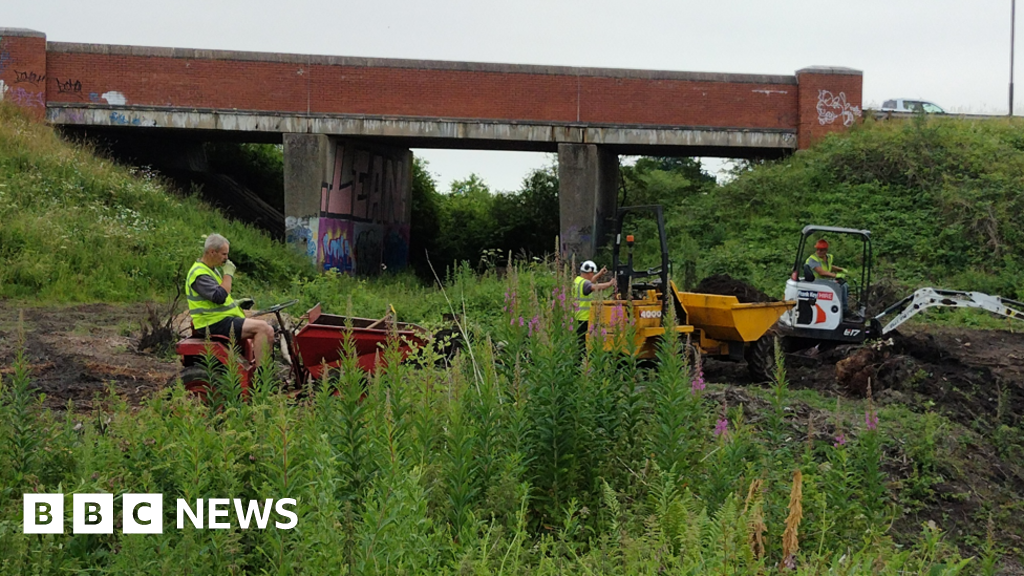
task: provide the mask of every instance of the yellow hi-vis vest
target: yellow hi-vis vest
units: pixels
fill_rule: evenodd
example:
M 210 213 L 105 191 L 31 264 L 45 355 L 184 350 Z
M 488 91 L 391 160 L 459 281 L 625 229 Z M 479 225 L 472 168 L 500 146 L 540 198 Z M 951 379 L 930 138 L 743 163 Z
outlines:
M 817 254 L 813 254 L 807 259 L 806 264 L 809 265 L 814 273 L 815 279 L 819 279 L 824 278 L 815 269 L 819 267 L 827 272 L 831 272 L 833 261 L 833 254 L 827 254 L 826 262 L 824 262 L 817 257 Z
M 228 317 L 245 317 L 244 311 L 239 308 L 229 293 L 223 305 L 219 305 L 202 297 L 191 286 L 200 275 L 211 275 L 219 284 L 222 280 L 222 275 L 214 269 L 209 267 L 200 261 L 196 261 L 191 268 L 186 279 L 185 289 L 189 310 L 194 328 L 199 329 L 204 328 Z
M 573 295 L 577 303 L 578 308 L 575 313 L 575 319 L 578 321 L 588 321 L 590 317 L 591 300 L 592 295 L 584 295 L 584 285 L 586 281 L 583 277 L 577 276 L 574 280 L 573 291 Z

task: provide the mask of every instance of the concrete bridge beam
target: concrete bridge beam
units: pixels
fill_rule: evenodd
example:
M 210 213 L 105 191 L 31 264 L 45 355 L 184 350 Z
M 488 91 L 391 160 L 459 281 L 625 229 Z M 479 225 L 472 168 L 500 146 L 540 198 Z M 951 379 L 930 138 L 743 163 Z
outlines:
M 596 250 L 613 231 L 619 180 L 619 170 L 618 155 L 604 147 L 592 144 L 561 143 L 558 147 L 560 227 L 560 247 L 563 257 L 568 260 L 574 258 L 576 262 L 592 258 Z

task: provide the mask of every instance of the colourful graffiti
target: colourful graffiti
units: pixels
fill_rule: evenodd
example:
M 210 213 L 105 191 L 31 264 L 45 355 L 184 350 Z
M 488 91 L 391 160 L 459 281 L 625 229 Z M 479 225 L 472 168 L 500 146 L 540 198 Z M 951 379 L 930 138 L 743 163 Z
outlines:
M 287 217 L 285 225 L 286 229 L 286 240 L 289 245 L 294 247 L 311 259 L 315 261 L 317 254 L 317 232 L 319 228 L 319 218 L 315 217 L 298 218 L 294 217 Z
M 332 218 L 321 218 L 319 222 L 319 235 L 317 260 L 322 266 L 324 270 L 335 270 L 339 272 L 349 273 L 355 271 L 355 261 L 353 257 L 351 240 L 352 236 L 352 223 Z
M 312 235 L 316 240 L 316 261 L 325 268 L 373 276 L 383 270 L 400 270 L 407 265 L 409 237 L 408 208 L 410 154 L 404 150 L 370 149 L 344 141 L 336 141 L 333 162 L 326 180 L 321 185 L 319 234 Z M 300 232 L 291 233 L 291 225 L 286 224 L 290 241 L 299 244 L 306 242 Z

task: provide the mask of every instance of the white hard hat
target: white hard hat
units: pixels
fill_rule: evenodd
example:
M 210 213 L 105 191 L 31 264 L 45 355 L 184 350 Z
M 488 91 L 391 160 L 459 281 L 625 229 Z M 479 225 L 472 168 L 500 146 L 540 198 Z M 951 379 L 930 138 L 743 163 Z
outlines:
M 580 271 L 584 273 L 593 273 L 598 271 L 596 264 L 592 260 L 588 260 L 583 262 L 580 266 Z

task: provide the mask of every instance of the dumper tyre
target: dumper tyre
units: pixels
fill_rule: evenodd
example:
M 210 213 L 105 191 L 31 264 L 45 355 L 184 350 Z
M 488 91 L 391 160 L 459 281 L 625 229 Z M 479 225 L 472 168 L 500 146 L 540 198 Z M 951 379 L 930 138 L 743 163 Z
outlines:
M 776 367 L 774 344 L 777 334 L 775 330 L 770 330 L 757 340 L 748 344 L 744 352 L 750 376 L 756 383 L 773 382 L 775 377 Z

